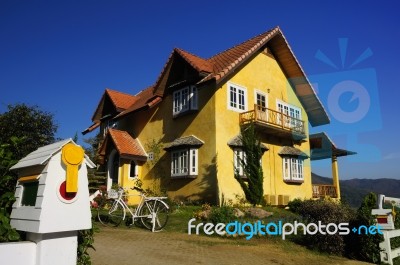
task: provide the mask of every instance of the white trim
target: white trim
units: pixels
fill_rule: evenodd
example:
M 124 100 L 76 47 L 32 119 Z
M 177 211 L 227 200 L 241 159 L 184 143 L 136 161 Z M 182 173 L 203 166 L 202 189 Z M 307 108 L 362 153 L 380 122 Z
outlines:
M 227 82 L 227 108 L 228 110 L 232 110 L 238 112 L 243 112 L 248 110 L 248 101 L 247 88 L 236 84 L 231 82 Z M 236 97 L 236 102 L 234 102 L 236 106 L 231 106 L 231 102 L 230 98 L 231 92 L 231 87 L 237 88 L 235 89 L 238 90 L 234 92 Z M 239 94 L 238 96 L 239 90 L 241 90 L 243 91 L 244 103 L 243 101 L 244 107 L 244 109 L 240 109 L 238 106 L 239 102 Z

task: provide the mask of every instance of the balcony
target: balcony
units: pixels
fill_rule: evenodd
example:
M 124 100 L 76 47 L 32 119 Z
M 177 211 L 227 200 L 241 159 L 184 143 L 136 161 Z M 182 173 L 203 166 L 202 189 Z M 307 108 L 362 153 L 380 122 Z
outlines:
M 240 125 L 244 125 L 254 123 L 256 127 L 262 129 L 266 132 L 272 134 L 282 137 L 291 137 L 295 140 L 302 140 L 306 138 L 305 127 L 305 122 L 302 120 L 293 117 L 285 113 L 274 110 L 256 105 L 254 105 L 254 109 L 249 111 L 243 112 L 239 114 L 239 119 Z
M 338 197 L 337 194 L 336 187 L 332 185 L 313 184 L 312 187 L 313 194 L 313 198 L 323 198 L 328 196 L 332 198 L 336 198 Z

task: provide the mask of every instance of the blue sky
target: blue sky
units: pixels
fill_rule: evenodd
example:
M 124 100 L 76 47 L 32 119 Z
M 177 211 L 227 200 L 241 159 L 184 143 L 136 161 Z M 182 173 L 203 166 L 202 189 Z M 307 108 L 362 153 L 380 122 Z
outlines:
M 279 24 L 303 68 L 315 85 L 332 121 L 331 125 L 312 128 L 312 132 L 327 131 L 338 146 L 356 151 L 360 155 L 340 159 L 340 173 L 342 178 L 400 178 L 400 148 L 397 134 L 400 130 L 399 119 L 399 90 L 397 79 L 400 73 L 399 55 L 400 39 L 399 31 L 400 17 L 397 13 L 399 6 L 395 1 L 329 1 L 301 1 L 195 1 L 144 1 L 140 3 L 119 0 L 113 1 L 34 1 L 0 0 L 0 112 L 5 111 L 7 104 L 21 102 L 38 105 L 43 109 L 54 113 L 59 126 L 58 137 L 68 138 L 88 127 L 91 123 L 90 119 L 105 88 L 110 88 L 133 94 L 154 83 L 173 48 L 179 47 L 206 58 L 271 28 Z M 330 163 L 326 160 L 313 164 L 313 171 L 330 177 Z M 361 91 L 340 91 L 340 83 L 350 81 L 361 85 Z M 367 107 L 360 120 L 347 114 L 360 110 L 361 106 Z M 336 91 L 336 102 L 328 102 L 335 97 L 332 91 Z

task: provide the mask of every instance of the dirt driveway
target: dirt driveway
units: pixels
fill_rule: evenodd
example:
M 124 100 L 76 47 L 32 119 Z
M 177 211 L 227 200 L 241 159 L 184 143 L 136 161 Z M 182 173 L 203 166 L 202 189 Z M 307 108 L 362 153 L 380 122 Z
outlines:
M 229 265 L 242 264 L 250 265 L 263 264 L 294 264 L 298 265 L 331 264 L 360 265 L 369 263 L 358 262 L 330 256 L 320 255 L 305 250 L 301 247 L 290 243 L 279 243 L 267 241 L 259 241 L 232 240 L 224 238 L 189 235 L 183 233 L 171 232 L 166 232 L 152 233 L 146 230 L 139 228 L 125 229 L 127 228 L 108 228 L 102 227 L 100 233 L 95 234 L 95 244 L 96 251 L 90 250 L 90 254 L 92 258 L 92 264 L 97 265 L 105 265 L 160 264 L 165 265 L 174 264 L 225 264 Z

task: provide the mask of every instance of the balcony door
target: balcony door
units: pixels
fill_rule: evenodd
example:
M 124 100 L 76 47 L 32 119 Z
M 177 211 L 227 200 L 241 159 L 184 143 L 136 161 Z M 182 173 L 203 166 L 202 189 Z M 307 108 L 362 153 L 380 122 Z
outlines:
M 255 103 L 257 107 L 257 120 L 265 121 L 266 122 L 268 121 L 267 108 L 267 95 L 261 91 L 255 90 Z

